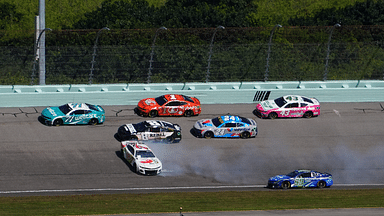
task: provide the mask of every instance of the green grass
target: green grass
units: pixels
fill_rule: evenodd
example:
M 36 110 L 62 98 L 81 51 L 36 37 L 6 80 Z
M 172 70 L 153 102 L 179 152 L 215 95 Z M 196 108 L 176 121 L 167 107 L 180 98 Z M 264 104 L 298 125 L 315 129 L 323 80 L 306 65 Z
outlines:
M 165 212 L 178 212 L 180 207 L 183 207 L 183 212 L 222 211 L 267 210 L 296 209 L 337 208 L 354 208 L 377 207 L 384 207 L 384 189 L 354 190 L 315 190 L 306 189 L 302 190 L 279 190 L 271 191 L 215 192 L 159 193 L 137 194 L 93 195 L 40 196 L 18 197 L 0 197 L 0 215 L 76 215 L 138 213 Z

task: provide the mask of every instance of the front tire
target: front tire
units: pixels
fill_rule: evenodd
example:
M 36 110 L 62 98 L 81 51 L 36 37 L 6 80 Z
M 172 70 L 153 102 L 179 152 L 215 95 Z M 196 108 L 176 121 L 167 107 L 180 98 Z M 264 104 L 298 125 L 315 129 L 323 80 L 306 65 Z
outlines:
M 273 112 L 271 113 L 267 116 L 271 119 L 276 119 L 278 117 L 277 113 Z
M 89 123 L 91 125 L 97 125 L 98 124 L 98 120 L 94 118 L 90 120 Z
M 191 117 L 193 114 L 194 113 L 190 110 L 186 110 L 184 113 L 184 116 L 187 117 Z
M 242 133 L 241 133 L 240 137 L 243 139 L 247 139 L 250 138 L 250 133 L 246 131 Z
M 317 185 L 319 189 L 320 187 L 320 189 L 325 187 L 326 185 L 327 184 L 323 181 L 320 181 L 320 183 L 319 181 Z
M 291 185 L 290 184 L 290 183 L 286 181 L 282 183 L 281 188 L 284 189 L 289 189 Z
M 213 137 L 214 135 L 212 131 L 206 131 L 208 132 L 204 133 L 204 138 L 209 139 Z
M 303 116 L 305 118 L 312 118 L 313 117 L 313 113 L 309 111 L 307 112 L 305 112 Z
M 157 116 L 158 114 L 157 110 L 151 110 L 149 113 L 149 117 L 153 118 Z
M 55 119 L 52 124 L 54 126 L 59 126 L 63 124 L 63 120 L 61 119 Z

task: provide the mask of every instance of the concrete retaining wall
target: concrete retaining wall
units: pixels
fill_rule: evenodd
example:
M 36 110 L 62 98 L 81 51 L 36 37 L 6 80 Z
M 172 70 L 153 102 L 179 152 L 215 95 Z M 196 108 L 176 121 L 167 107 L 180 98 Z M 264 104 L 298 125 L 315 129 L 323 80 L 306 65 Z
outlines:
M 246 103 L 255 103 L 266 98 L 273 99 L 284 95 L 291 94 L 304 95 L 310 97 L 315 97 L 321 102 L 379 102 L 384 101 L 384 81 L 359 80 L 348 80 L 344 81 L 325 81 L 297 82 L 240 82 L 206 83 L 165 83 L 143 84 L 116 84 L 94 85 L 46 85 L 42 86 L 38 85 L 32 86 L 17 85 L 11 86 L 0 86 L 0 107 L 20 107 L 43 106 L 50 106 L 61 105 L 68 102 L 87 102 L 92 104 L 107 105 L 136 105 L 140 99 L 151 97 L 155 97 L 165 94 L 182 94 L 192 96 L 196 96 L 200 100 L 202 104 L 223 104 Z

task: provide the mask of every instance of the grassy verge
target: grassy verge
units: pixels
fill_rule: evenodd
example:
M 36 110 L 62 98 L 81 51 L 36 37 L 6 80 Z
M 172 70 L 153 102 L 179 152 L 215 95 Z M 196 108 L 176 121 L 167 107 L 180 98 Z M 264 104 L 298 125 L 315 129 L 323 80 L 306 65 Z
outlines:
M 25 197 L 0 197 L 0 215 L 79 215 L 102 214 L 137 213 L 164 212 L 178 212 L 180 207 L 183 207 L 183 212 L 204 211 L 232 211 L 255 210 L 294 209 L 337 208 L 384 207 L 384 189 L 374 189 L 370 190 L 292 190 L 229 192 L 198 192 L 176 193 L 128 194 L 102 195 L 35 196 Z

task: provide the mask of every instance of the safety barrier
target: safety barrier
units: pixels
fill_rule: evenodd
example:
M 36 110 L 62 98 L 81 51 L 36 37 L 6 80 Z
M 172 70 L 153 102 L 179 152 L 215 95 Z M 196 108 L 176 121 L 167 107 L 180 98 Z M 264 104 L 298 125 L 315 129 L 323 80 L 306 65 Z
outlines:
M 72 85 L 34 85 L 28 86 L 24 85 L 0 86 L 0 107 L 20 107 L 43 106 L 54 106 L 63 104 L 69 102 L 87 102 L 92 104 L 107 105 L 136 105 L 140 99 L 151 97 L 155 97 L 165 94 L 181 94 L 198 97 L 202 104 L 221 104 L 254 103 L 267 99 L 273 99 L 288 94 L 303 95 L 316 98 L 321 102 L 379 102 L 384 101 L 384 81 L 378 80 L 347 80 L 345 81 L 310 81 L 302 82 L 298 81 L 286 82 L 226 82 L 204 83 L 164 83 L 142 84 L 116 84 Z

